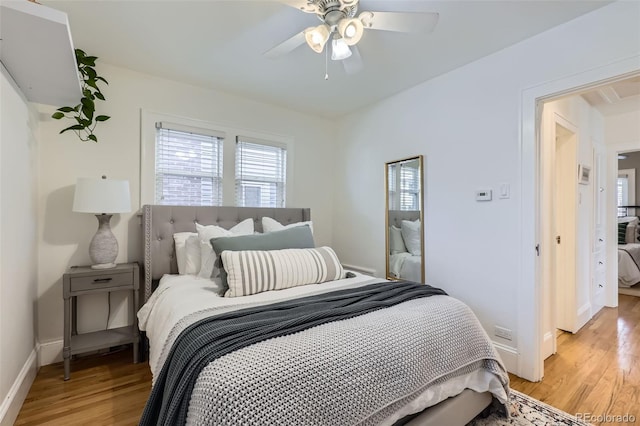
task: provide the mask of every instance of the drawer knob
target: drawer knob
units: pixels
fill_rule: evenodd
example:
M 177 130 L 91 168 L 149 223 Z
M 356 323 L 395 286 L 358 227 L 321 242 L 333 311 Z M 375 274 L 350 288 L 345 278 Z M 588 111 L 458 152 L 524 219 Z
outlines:
M 599 242 L 603 242 L 603 239 L 601 238 L 599 238 Z
M 99 279 L 94 279 L 93 282 L 94 284 L 98 284 L 107 283 L 113 280 L 111 279 L 113 278 L 97 278 Z
M 601 265 L 603 265 L 603 262 L 601 261 L 597 262 Z

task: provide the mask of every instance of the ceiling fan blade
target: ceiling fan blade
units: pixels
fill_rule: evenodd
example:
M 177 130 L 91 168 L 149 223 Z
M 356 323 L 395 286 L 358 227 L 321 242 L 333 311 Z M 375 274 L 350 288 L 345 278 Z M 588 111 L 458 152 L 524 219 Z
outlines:
M 280 3 L 284 4 L 302 11 L 308 13 L 320 13 L 318 6 L 306 0 L 276 0 Z
M 439 17 L 439 13 L 421 12 L 372 12 L 366 11 L 361 13 L 359 17 L 362 21 L 365 28 L 377 30 L 418 33 L 429 33 L 433 31 L 438 21 Z
M 350 75 L 356 74 L 362 70 L 364 66 L 358 47 L 354 45 L 349 47 L 352 51 L 352 55 L 346 59 L 342 60 L 343 65 L 346 73 Z
M 263 54 L 265 57 L 273 59 L 284 55 L 289 53 L 306 42 L 304 32 L 300 32 L 292 37 L 277 45 L 268 51 Z

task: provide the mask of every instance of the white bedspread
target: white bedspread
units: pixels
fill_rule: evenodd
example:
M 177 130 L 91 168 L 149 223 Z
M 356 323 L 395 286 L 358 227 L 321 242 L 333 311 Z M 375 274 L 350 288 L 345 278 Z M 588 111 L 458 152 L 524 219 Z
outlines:
M 627 251 L 632 253 L 635 251 L 640 251 L 640 244 L 626 244 L 624 245 L 620 245 L 618 251 L 618 281 L 619 287 L 630 287 L 640 282 L 640 270 Z
M 414 256 L 407 252 L 403 252 L 389 256 L 389 270 L 391 275 L 399 279 L 416 282 L 422 282 L 422 256 Z

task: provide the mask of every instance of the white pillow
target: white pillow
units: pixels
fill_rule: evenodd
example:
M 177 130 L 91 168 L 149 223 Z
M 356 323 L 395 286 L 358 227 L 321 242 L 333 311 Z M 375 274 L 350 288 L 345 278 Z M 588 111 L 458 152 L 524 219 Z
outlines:
M 216 279 L 219 275 L 219 269 L 214 267 L 216 256 L 209 241 L 213 238 L 244 235 L 250 235 L 254 233 L 254 224 L 253 219 L 249 218 L 237 224 L 229 230 L 223 228 L 215 225 L 204 226 L 196 223 L 196 227 L 200 244 L 200 269 L 198 276 L 203 278 Z
M 186 274 L 194 275 L 198 275 L 201 268 L 201 256 L 200 241 L 197 233 L 193 233 L 193 235 L 188 237 L 186 241 L 186 255 L 185 268 Z
M 399 228 L 394 225 L 389 227 L 389 247 L 391 255 L 407 252 L 407 249 L 404 242 L 401 231 L 401 228 Z
M 193 232 L 180 232 L 173 234 L 175 249 L 178 271 L 179 275 L 191 274 L 195 274 L 200 270 L 190 271 L 188 273 L 186 265 L 188 254 L 187 244 L 187 240 L 191 237 L 197 239 L 198 234 Z M 199 261 L 200 254 L 199 251 L 199 243 L 198 245 L 198 263 Z
M 421 256 L 421 225 L 420 220 L 412 221 L 403 220 L 401 223 L 401 232 L 405 245 L 407 249 L 412 255 L 417 256 Z
M 312 221 L 301 222 L 293 223 L 287 225 L 283 225 L 277 221 L 272 218 L 268 217 L 262 217 L 262 222 L 263 232 L 265 233 L 277 231 L 294 227 L 300 226 L 309 225 L 309 226 L 313 235 L 313 226 Z

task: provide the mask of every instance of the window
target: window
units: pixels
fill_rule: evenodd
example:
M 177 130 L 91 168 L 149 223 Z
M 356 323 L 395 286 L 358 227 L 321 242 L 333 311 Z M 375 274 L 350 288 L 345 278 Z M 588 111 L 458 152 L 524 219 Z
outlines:
M 285 207 L 286 170 L 286 158 L 287 151 L 285 146 L 264 142 L 243 137 L 238 137 L 236 145 L 236 205 L 247 207 Z
M 415 211 L 419 210 L 418 204 L 419 198 L 419 178 L 418 169 L 415 167 L 411 167 L 403 164 L 401 167 L 401 183 L 400 206 L 400 210 L 409 211 Z
M 157 123 L 155 158 L 155 204 L 174 205 L 222 205 L 222 163 L 223 135 L 197 129 L 192 130 L 178 129 L 165 123 Z
M 277 134 L 257 132 L 184 117 L 150 111 L 142 109 L 141 114 L 140 198 L 141 206 L 146 204 L 185 205 L 205 205 L 283 207 L 291 202 L 291 192 L 286 177 L 291 170 L 295 146 L 291 137 Z
M 621 206 L 626 206 L 635 205 L 635 169 L 622 169 L 618 171 L 617 186 L 617 196 L 618 216 L 621 217 L 629 215 L 635 215 L 635 211 L 629 212 L 629 209 L 620 207 Z
M 388 172 L 389 198 L 389 207 L 391 210 L 414 211 L 419 210 L 419 172 L 417 168 L 411 165 L 402 163 L 389 165 Z M 400 183 L 400 188 L 398 188 L 398 178 Z

